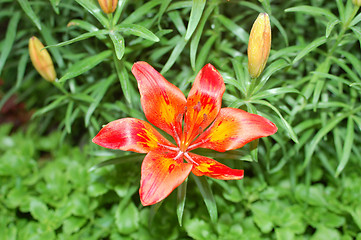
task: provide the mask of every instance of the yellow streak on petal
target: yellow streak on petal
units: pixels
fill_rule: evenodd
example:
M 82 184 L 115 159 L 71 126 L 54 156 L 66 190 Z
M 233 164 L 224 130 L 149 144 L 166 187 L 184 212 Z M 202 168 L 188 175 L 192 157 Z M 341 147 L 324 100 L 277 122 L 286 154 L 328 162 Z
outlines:
M 217 126 L 214 126 L 214 128 L 209 135 L 208 138 L 212 142 L 217 142 L 226 140 L 231 134 L 232 136 L 232 130 L 235 129 L 236 125 L 235 122 L 228 121 L 227 123 L 223 123 L 222 125 L 222 121 L 217 122 Z
M 136 135 L 138 136 L 145 140 L 146 141 L 138 142 L 138 144 L 146 145 L 151 149 L 156 149 L 158 146 L 158 139 L 153 132 L 149 130 L 146 128 L 142 128 L 140 132 Z
M 175 119 L 174 118 L 176 117 L 176 113 L 175 109 L 171 104 L 167 104 L 163 98 L 161 98 L 161 100 L 159 104 L 159 109 L 161 116 L 168 125 L 172 125 L 173 124 Z

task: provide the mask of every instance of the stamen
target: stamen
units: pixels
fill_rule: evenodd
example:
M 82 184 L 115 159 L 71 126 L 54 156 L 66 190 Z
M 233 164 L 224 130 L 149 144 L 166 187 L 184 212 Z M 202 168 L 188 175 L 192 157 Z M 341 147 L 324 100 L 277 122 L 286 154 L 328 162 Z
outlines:
M 177 145 L 180 146 L 181 143 L 180 138 L 178 134 L 174 125 L 173 126 L 173 131 Z
M 185 158 L 191 162 L 193 164 L 197 166 L 199 166 L 199 164 L 192 159 L 187 152 L 185 153 L 184 154 Z
M 162 144 L 158 142 L 157 144 L 160 146 L 165 148 L 169 150 L 175 151 L 179 151 L 179 148 L 166 145 Z
M 202 139 L 204 140 L 202 140 L 199 142 L 189 146 L 187 149 L 187 151 L 193 150 L 194 149 L 206 142 L 206 140 Z
M 177 155 L 174 159 L 175 160 L 176 160 L 183 156 L 183 152 L 181 151 L 179 151 Z

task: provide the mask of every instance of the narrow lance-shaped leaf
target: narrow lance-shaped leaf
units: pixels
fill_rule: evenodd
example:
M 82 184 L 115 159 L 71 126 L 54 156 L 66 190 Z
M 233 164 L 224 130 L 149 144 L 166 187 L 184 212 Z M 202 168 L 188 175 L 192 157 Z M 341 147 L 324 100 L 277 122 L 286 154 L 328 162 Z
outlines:
M 316 49 L 318 47 L 323 44 L 327 41 L 327 38 L 324 36 L 323 36 L 316 39 L 306 46 L 305 46 L 303 50 L 299 52 L 299 53 L 295 58 L 293 61 L 293 63 L 295 63 L 301 59 L 309 53 Z
M 64 122 L 65 120 L 65 128 L 68 134 L 72 133 L 71 132 L 71 117 L 73 110 L 74 106 L 74 102 L 72 101 L 70 102 L 69 102 L 66 112 Z
M 59 10 L 58 6 L 61 0 L 50 0 L 50 2 L 53 8 L 57 15 L 58 13 L 59 15 Z
M 108 23 L 107 17 L 106 19 L 103 14 L 101 10 L 100 12 L 100 8 L 96 2 L 95 4 L 95 0 L 75 0 L 75 1 L 88 11 L 91 14 L 105 27 L 107 27 Z
M 101 38 L 102 38 L 104 35 L 109 34 L 109 30 L 103 30 L 105 29 L 101 30 L 86 33 L 82 34 L 77 37 L 73 38 L 74 39 L 69 40 L 56 44 L 47 46 L 46 48 L 55 47 L 59 47 L 68 45 L 79 41 L 87 39 L 94 36 Z
M 299 6 L 286 9 L 285 8 L 285 12 L 300 12 L 311 15 L 318 16 L 322 15 L 326 17 L 330 20 L 334 20 L 338 18 L 330 11 L 324 8 L 317 7 L 313 6 L 309 6 L 303 5 L 304 6 Z
M 323 126 L 317 133 L 312 140 L 306 149 L 306 157 L 304 163 L 302 167 L 304 169 L 308 166 L 317 147 L 322 138 L 329 132 L 340 122 L 347 117 L 353 113 L 351 112 L 347 112 L 333 118 L 329 121 L 327 125 Z M 360 110 L 360 106 L 359 108 L 353 110 Z
M 342 157 L 338 166 L 336 170 L 336 176 L 338 176 L 342 171 L 348 162 L 349 158 L 350 158 L 351 150 L 353 145 L 354 139 L 354 121 L 351 115 L 348 119 L 346 133 L 346 135 L 343 150 Z
M 111 31 L 109 35 L 113 43 L 115 52 L 118 60 L 121 60 L 122 56 L 123 57 L 125 49 L 125 42 L 123 37 L 119 33 Z
M 176 45 L 175 46 L 168 60 L 161 71 L 161 74 L 163 74 L 169 70 L 173 65 L 178 58 L 181 53 L 188 42 L 184 38 L 180 38 L 180 39 Z
M 266 106 L 270 108 L 278 115 L 285 127 L 285 128 L 289 134 L 292 140 L 296 143 L 298 143 L 298 139 L 293 129 L 288 122 L 287 122 L 279 111 L 278 109 L 268 102 L 264 100 L 252 100 L 251 102 L 256 104 L 260 104 Z
M 260 81 L 256 87 L 254 89 L 252 95 L 256 93 L 260 90 L 262 89 L 262 88 L 267 82 L 272 75 L 276 72 L 290 65 L 290 64 L 283 59 L 278 59 L 278 60 L 274 62 L 270 65 L 267 67 L 265 71 L 261 77 Z
M 217 221 L 218 216 L 217 211 L 217 207 L 212 191 L 206 178 L 207 177 L 201 176 L 203 177 L 197 177 L 193 175 L 191 176 L 193 176 L 198 188 L 199 188 L 201 194 L 205 203 L 212 222 L 216 223 Z
M 140 25 L 136 24 L 118 24 L 114 29 L 115 31 L 119 31 L 126 34 L 130 34 L 144 38 L 158 43 L 159 39 L 156 35 L 146 28 Z
M 276 88 L 268 89 L 264 91 L 258 93 L 252 96 L 252 99 L 265 99 L 274 96 L 281 95 L 289 93 L 295 93 L 301 95 L 301 93 L 296 88 L 284 87 L 279 87 L 281 88 Z
M 113 26 L 117 25 L 118 22 L 122 12 L 126 4 L 127 0 L 119 0 L 118 3 L 118 5 L 113 16 Z
M 20 5 L 24 11 L 36 26 L 40 31 L 41 29 L 41 25 L 40 21 L 38 17 L 33 10 L 28 0 L 18 0 L 18 1 Z
M 130 105 L 132 105 L 132 101 L 131 94 L 132 93 L 131 88 L 132 87 L 130 81 L 127 71 L 125 67 L 124 62 L 119 60 L 114 56 L 114 58 L 113 58 L 117 73 L 118 78 L 124 95 L 127 101 Z
M 63 105 L 67 103 L 67 101 L 65 101 L 67 97 L 68 96 L 63 95 L 62 96 L 58 96 L 58 98 L 46 106 L 36 111 L 32 116 L 32 118 L 34 118 L 38 116 L 43 115 L 48 112 Z
M 330 35 L 335 26 L 341 22 L 340 20 L 336 19 L 332 21 L 329 21 L 326 28 L 325 38 L 326 37 L 327 39 Z
M 184 210 L 186 198 L 186 194 L 188 178 L 177 188 L 177 213 L 179 225 L 182 226 L 182 222 Z
M 20 12 L 16 12 L 11 18 L 9 23 L 7 29 L 4 42 L 3 42 L 1 51 L 0 60 L 0 76 L 5 63 L 7 58 L 11 51 L 13 44 L 15 40 L 16 35 L 17 27 L 20 17 Z
M 246 75 L 247 70 L 244 69 L 244 67 L 239 60 L 235 59 L 231 59 L 234 71 L 236 75 L 236 79 L 238 84 L 236 86 L 242 93 L 245 97 L 247 86 L 251 83 L 249 82 L 250 80 L 248 72 Z
M 175 26 L 177 30 L 180 34 L 182 36 L 184 36 L 186 32 L 186 28 L 184 24 L 183 19 L 180 14 L 179 11 L 172 11 L 168 13 L 168 15 L 170 19 L 173 23 Z
M 140 19 L 144 19 L 144 15 L 145 16 L 156 6 L 160 4 L 164 0 L 152 0 L 150 1 L 149 1 L 140 7 L 138 8 L 127 17 L 122 23 L 125 24 L 133 23 Z
M 204 26 L 211 13 L 212 13 L 215 7 L 215 5 L 211 5 L 207 7 L 203 15 L 202 16 L 197 28 L 196 29 L 191 41 L 190 46 L 190 59 L 193 70 L 195 70 L 196 55 L 200 39 L 202 35 Z
M 208 56 L 211 51 L 211 49 L 214 43 L 218 37 L 217 35 L 214 35 L 210 37 L 203 46 L 198 56 L 198 58 L 196 64 L 196 72 L 200 70 L 206 63 L 207 59 Z
M 80 28 L 85 30 L 89 32 L 92 32 L 100 30 L 97 27 L 90 23 L 86 21 L 78 19 L 74 19 L 70 21 L 67 25 L 67 27 L 76 26 L 80 27 Z
M 91 117 L 96 108 L 99 104 L 100 102 L 103 98 L 106 92 L 114 80 L 115 79 L 115 75 L 111 75 L 109 78 L 101 83 L 101 87 L 96 89 L 95 92 L 94 97 L 95 101 L 90 105 L 86 113 L 85 118 L 85 126 L 87 127 L 89 123 Z
M 206 0 L 193 0 L 193 3 L 190 16 L 190 19 L 188 23 L 187 31 L 185 36 L 185 40 L 189 40 L 197 26 L 199 22 L 203 12 L 203 10 L 205 6 Z
M 239 37 L 242 42 L 246 44 L 248 43 L 249 35 L 245 30 L 235 23 L 230 19 L 222 15 L 219 15 L 217 19 L 229 30 L 238 37 Z
M 110 56 L 112 52 L 110 50 L 106 50 L 94 56 L 89 57 L 82 60 L 76 63 L 70 67 L 63 77 L 59 79 L 60 83 L 80 75 L 90 70 Z

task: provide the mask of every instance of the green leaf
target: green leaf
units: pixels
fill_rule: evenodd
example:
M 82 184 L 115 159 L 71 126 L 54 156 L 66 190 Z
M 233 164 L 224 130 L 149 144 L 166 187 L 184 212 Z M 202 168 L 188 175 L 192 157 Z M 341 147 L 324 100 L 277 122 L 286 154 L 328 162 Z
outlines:
M 214 43 L 218 37 L 218 35 L 212 35 L 206 42 L 203 46 L 198 56 L 198 58 L 196 64 L 196 72 L 200 71 L 202 67 L 206 64 L 207 58 L 209 54 Z
M 115 217 L 115 223 L 119 232 L 119 233 L 128 235 L 131 233 L 136 231 L 139 227 L 140 218 L 139 217 L 139 213 L 137 208 L 132 201 L 128 201 L 130 202 L 124 207 L 120 203 L 119 205 L 116 212 Z
M 105 27 L 109 26 L 108 25 L 108 19 L 105 17 L 104 16 L 99 5 L 98 4 L 95 0 L 74 0 L 91 14 Z
M 353 70 L 356 71 L 360 78 L 361 76 L 361 62 L 359 58 L 350 52 L 342 50 L 338 50 L 337 52 L 344 56 L 352 65 L 353 66 Z
M 123 24 L 128 24 L 133 23 L 141 19 L 143 20 L 146 15 L 156 6 L 160 4 L 161 4 L 162 0 L 151 0 L 144 4 L 129 15 L 122 23 Z
M 196 29 L 191 41 L 190 46 L 190 58 L 192 69 L 195 71 L 196 56 L 199 43 L 201 37 L 203 32 L 204 26 L 211 13 L 212 13 L 215 7 L 213 4 L 208 7 L 207 8 L 202 16 L 197 28 Z
M 344 119 L 351 115 L 355 110 L 361 109 L 360 107 L 359 107 L 350 112 L 343 113 L 334 117 L 328 121 L 328 123 L 319 130 L 307 147 L 305 153 L 306 155 L 305 160 L 302 167 L 304 169 L 310 162 L 312 158 L 313 153 L 315 152 L 316 148 L 323 137 L 335 127 L 340 122 Z
M 188 42 L 184 38 L 180 38 L 180 39 L 176 45 L 175 46 L 168 60 L 161 71 L 161 74 L 163 74 L 169 70 L 173 65 L 178 58 L 179 56 L 182 52 L 184 48 Z
M 275 96 L 281 95 L 289 93 L 295 93 L 299 95 L 301 95 L 301 94 L 297 89 L 289 87 L 282 87 L 278 88 L 268 89 L 258 93 L 252 96 L 252 99 L 265 99 L 270 97 Z
M 329 21 L 327 24 L 326 30 L 325 37 L 328 38 L 334 28 L 337 24 L 341 23 L 342 22 L 338 19 L 336 19 L 332 21 Z
M 333 228 L 329 228 L 322 225 L 318 226 L 320 227 L 317 227 L 316 231 L 312 236 L 310 239 L 311 240 L 322 240 L 337 239 L 341 239 L 341 236 L 338 230 Z
M 324 16 L 328 18 L 328 20 L 334 21 L 333 20 L 337 19 L 337 17 L 330 11 L 324 8 L 317 7 L 313 6 L 309 6 L 303 5 L 304 6 L 299 6 L 286 9 L 285 8 L 285 12 L 298 12 L 307 14 L 315 16 Z
M 57 15 L 58 13 L 59 15 L 59 10 L 58 6 L 61 0 L 50 0 L 50 2 L 53 8 Z
M 136 24 L 118 24 L 118 25 L 114 27 L 115 32 L 116 31 L 119 31 L 126 34 L 129 34 L 141 37 L 155 42 L 159 42 L 159 38 L 156 35 L 146 28 L 140 25 Z
M 115 78 L 115 75 L 112 74 L 105 80 L 98 83 L 99 87 L 95 89 L 92 95 L 94 97 L 95 101 L 89 106 L 85 116 L 85 126 L 88 127 L 90 120 L 91 117 L 93 113 L 103 98 L 106 92 L 113 82 Z
M 36 26 L 40 31 L 41 29 L 41 25 L 40 21 L 38 17 L 35 13 L 31 7 L 29 2 L 27 1 L 29 0 L 18 0 L 18 1 L 20 5 L 24 11 Z
M 89 169 L 89 171 L 93 171 L 99 168 L 100 168 L 111 165 L 120 164 L 130 162 L 140 161 L 140 160 L 144 159 L 144 155 L 143 154 L 133 153 L 128 155 L 110 159 L 97 164 Z
M 40 222 L 44 222 L 48 219 L 49 215 L 48 208 L 45 204 L 37 199 L 32 199 L 30 203 L 30 207 L 29 210 L 31 214 L 34 218 Z
M 109 34 L 110 37 L 113 43 L 115 52 L 118 60 L 121 60 L 124 54 L 125 48 L 125 42 L 123 36 L 116 32 L 111 31 Z
M 345 8 L 343 4 L 343 0 L 336 0 L 336 2 L 340 18 L 342 22 L 345 22 Z
M 305 45 L 304 49 L 299 52 L 293 61 L 293 63 L 295 63 L 314 50 L 327 41 L 327 38 L 324 36 L 323 36 L 316 39 L 306 46 Z
M 83 225 L 87 222 L 87 219 L 82 217 L 79 217 L 71 216 L 67 218 L 66 218 L 63 223 L 63 229 L 64 233 L 69 234 L 69 235 L 73 233 L 78 232 Z
M 203 176 L 199 177 L 192 175 L 193 176 L 198 188 L 199 188 L 201 194 L 205 203 L 212 222 L 215 223 L 217 222 L 217 206 L 211 189 L 206 177 Z
M 99 31 L 99 29 L 97 27 L 90 23 L 86 21 L 78 19 L 74 19 L 70 21 L 67 25 L 67 27 L 76 26 L 80 27 L 80 28 L 85 30 L 89 32 L 92 32 Z
M 46 106 L 37 110 L 32 116 L 32 118 L 43 115 L 48 112 L 54 109 L 66 104 L 68 102 L 64 100 L 68 99 L 67 98 L 67 96 L 61 95 L 63 96 L 58 96 L 55 100 Z
M 113 16 L 113 26 L 117 25 L 118 22 L 120 18 L 122 12 L 127 2 L 127 0 L 119 0 L 117 5 L 116 10 Z
M 93 68 L 97 65 L 102 62 L 112 54 L 111 50 L 106 50 L 94 56 L 89 57 L 81 60 L 82 61 L 77 62 L 70 67 L 68 69 L 64 76 L 59 79 L 59 82 L 63 82 L 67 80 L 78 76 L 88 71 Z
M 177 213 L 179 225 L 182 226 L 182 222 L 184 210 L 186 198 L 186 194 L 188 178 L 186 178 L 186 179 L 177 189 Z
M 18 63 L 17 74 L 16 83 L 15 87 L 16 89 L 20 87 L 24 78 L 24 76 L 27 64 L 29 59 L 29 55 L 28 52 L 25 52 L 21 57 Z M 1 110 L 1 106 L 0 108 Z
M 113 60 L 116 68 L 117 74 L 124 96 L 129 104 L 132 105 L 132 100 L 131 96 L 132 92 L 130 79 L 129 78 L 128 73 L 124 65 L 124 61 L 120 61 L 114 56 Z
M 8 25 L 6 33 L 4 42 L 2 44 L 0 59 L 0 75 L 7 59 L 7 58 L 11 51 L 14 43 L 17 31 L 17 26 L 20 19 L 20 12 L 15 12 L 12 16 Z
M 206 0 L 193 0 L 193 3 L 191 11 L 190 18 L 188 23 L 187 30 L 185 37 L 185 40 L 189 40 L 197 26 L 201 18 L 206 2 Z
M 250 77 L 249 79 L 248 68 L 246 71 L 244 65 L 242 65 L 239 59 L 231 59 L 233 67 L 236 77 L 236 81 L 233 85 L 239 89 L 244 96 L 246 95 L 247 87 L 250 83 Z M 225 80 L 226 82 L 226 79 Z
M 361 13 L 359 13 L 351 22 L 349 26 L 350 27 L 351 27 L 357 24 L 361 21 Z
M 272 75 L 276 72 L 290 65 L 288 62 L 283 59 L 279 59 L 270 65 L 269 65 L 261 76 L 260 82 L 257 85 L 254 89 L 252 95 L 258 92 L 267 82 Z
M 351 27 L 351 29 L 359 41 L 360 45 L 361 48 L 361 29 L 357 27 Z
M 218 20 L 229 30 L 239 38 L 243 43 L 248 44 L 249 34 L 242 28 L 233 21 L 230 19 L 222 15 L 219 15 L 217 19 Z
M 270 108 L 278 115 L 281 120 L 282 123 L 284 124 L 285 128 L 293 141 L 296 143 L 298 143 L 298 139 L 293 129 L 288 122 L 284 119 L 282 115 L 278 110 L 278 109 L 268 102 L 263 100 L 252 100 L 251 102 L 256 104 L 260 104 L 266 106 Z
M 69 102 L 66 112 L 64 122 L 65 120 L 65 128 L 68 134 L 72 133 L 71 132 L 71 127 L 72 123 L 71 118 L 74 106 L 74 102 L 72 101 L 70 102 Z
M 342 157 L 336 170 L 336 176 L 338 176 L 343 170 L 348 162 L 349 158 L 350 158 L 351 150 L 352 147 L 354 142 L 354 122 L 352 116 L 348 117 L 347 127 L 345 140 L 343 148 Z
M 73 43 L 76 42 L 87 39 L 91 37 L 95 36 L 101 39 L 103 38 L 103 36 L 110 33 L 109 30 L 103 30 L 105 29 L 101 30 L 100 30 L 87 33 L 82 34 L 77 37 L 73 38 L 74 39 L 69 40 L 56 44 L 47 46 L 46 48 L 57 47 L 65 46 Z
M 179 12 L 177 11 L 172 11 L 168 13 L 168 15 L 171 20 L 174 24 L 179 33 L 183 36 L 186 32 L 186 28 L 183 22 L 183 20 Z

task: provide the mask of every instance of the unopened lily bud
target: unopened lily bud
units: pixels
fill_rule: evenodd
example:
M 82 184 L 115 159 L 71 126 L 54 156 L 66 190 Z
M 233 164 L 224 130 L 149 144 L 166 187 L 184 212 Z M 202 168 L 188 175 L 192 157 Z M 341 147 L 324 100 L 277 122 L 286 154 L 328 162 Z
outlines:
M 361 5 L 361 0 L 352 0 L 353 4 L 360 7 Z
M 253 25 L 251 31 L 248 46 L 248 68 L 250 76 L 254 78 L 258 77 L 262 72 L 266 64 L 270 52 L 271 42 L 271 31 L 270 22 L 268 14 L 264 13 L 260 13 Z
M 50 82 L 54 82 L 56 78 L 56 74 L 52 60 L 47 50 L 43 47 L 45 46 L 41 43 L 39 39 L 34 36 L 29 39 L 29 52 L 31 60 L 33 64 L 33 65 L 39 74 L 46 80 Z
M 117 6 L 118 2 L 118 0 L 98 0 L 98 2 L 103 11 L 107 14 L 112 13 L 114 12 Z

